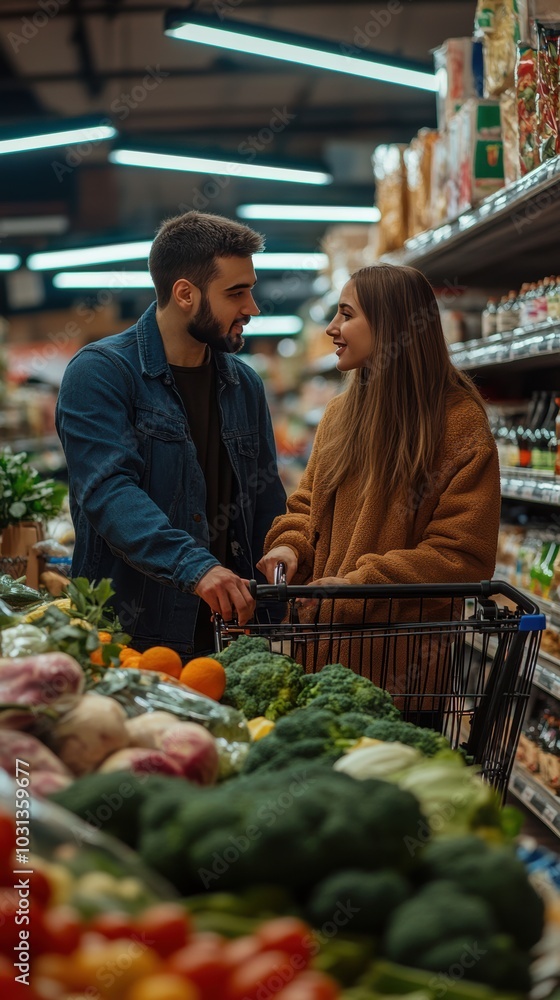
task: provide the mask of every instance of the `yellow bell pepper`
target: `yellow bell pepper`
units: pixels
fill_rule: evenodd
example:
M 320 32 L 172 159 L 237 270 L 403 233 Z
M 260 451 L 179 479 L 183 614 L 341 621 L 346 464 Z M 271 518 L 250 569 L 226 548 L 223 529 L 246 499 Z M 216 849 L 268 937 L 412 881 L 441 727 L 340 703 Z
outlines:
M 274 722 L 262 716 L 248 721 L 248 726 L 249 732 L 253 741 L 258 741 L 274 730 L 275 726 Z

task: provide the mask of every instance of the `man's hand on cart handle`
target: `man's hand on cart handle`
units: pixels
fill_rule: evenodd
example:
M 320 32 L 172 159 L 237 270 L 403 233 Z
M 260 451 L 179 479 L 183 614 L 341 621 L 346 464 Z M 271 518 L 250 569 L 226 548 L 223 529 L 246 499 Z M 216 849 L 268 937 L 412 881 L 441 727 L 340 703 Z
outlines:
M 251 595 L 248 580 L 244 580 L 228 569 L 221 566 L 215 566 L 203 576 L 195 590 L 196 595 L 206 602 L 212 611 L 220 614 L 225 621 L 230 621 L 236 615 L 240 626 L 244 625 L 251 620 L 254 614 L 256 603 Z
M 344 578 L 332 577 L 326 577 L 314 581 L 308 585 L 310 589 L 317 588 L 325 589 L 325 597 L 329 597 L 331 589 L 335 591 L 340 587 L 345 585 L 349 585 L 349 581 Z M 298 598 L 295 603 L 302 607 L 312 607 L 318 603 L 318 598 Z
M 287 546 L 277 546 L 271 550 L 257 563 L 257 567 L 263 574 L 266 578 L 269 584 L 275 584 L 275 574 L 276 566 L 280 563 L 284 563 L 286 567 L 286 583 L 289 585 L 297 570 L 298 566 L 298 560 L 295 551 Z

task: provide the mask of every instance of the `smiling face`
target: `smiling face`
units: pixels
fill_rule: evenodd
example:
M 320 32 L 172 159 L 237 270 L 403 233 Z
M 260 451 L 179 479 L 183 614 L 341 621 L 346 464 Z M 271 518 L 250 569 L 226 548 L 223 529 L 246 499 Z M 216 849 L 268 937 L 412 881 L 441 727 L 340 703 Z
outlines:
M 252 290 L 256 282 L 256 278 L 251 258 L 230 257 L 217 259 L 217 274 L 209 283 L 206 290 L 201 292 L 201 300 L 198 310 L 187 326 L 188 333 L 198 342 L 207 344 L 215 350 L 231 353 L 235 353 L 240 350 L 244 343 L 242 334 L 244 326 L 248 323 L 251 317 L 260 314 L 252 294 Z
M 360 368 L 369 364 L 372 351 L 372 333 L 370 325 L 358 302 L 353 281 L 349 280 L 342 290 L 336 314 L 326 330 L 326 335 L 332 338 L 338 360 L 336 366 L 339 371 L 345 372 Z

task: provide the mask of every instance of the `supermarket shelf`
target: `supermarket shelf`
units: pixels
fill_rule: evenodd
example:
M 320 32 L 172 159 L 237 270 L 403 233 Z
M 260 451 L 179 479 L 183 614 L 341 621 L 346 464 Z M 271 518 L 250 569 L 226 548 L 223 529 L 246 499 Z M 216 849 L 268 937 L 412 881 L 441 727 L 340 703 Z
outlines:
M 552 472 L 513 468 L 509 469 L 503 468 L 501 472 L 501 488 L 502 496 L 509 499 L 516 499 L 555 506 L 560 505 L 560 478 Z
M 503 281 L 509 287 L 549 272 L 553 260 L 558 258 L 558 227 L 560 223 L 560 157 L 557 156 L 508 187 L 485 199 L 477 208 L 463 214 L 453 221 L 408 240 L 402 250 L 386 255 L 381 259 L 389 262 L 417 267 L 433 282 L 446 282 L 449 288 L 460 279 L 461 283 L 488 285 L 489 271 L 493 285 Z
M 541 690 L 560 700 L 560 661 L 546 653 L 540 652 L 535 671 L 533 683 Z
M 548 366 L 553 361 L 560 364 L 560 323 L 548 322 L 525 328 L 518 328 L 506 334 L 496 334 L 484 340 L 475 340 L 450 346 L 450 354 L 455 366 L 466 371 L 477 370 L 515 364 L 523 364 L 524 369 Z
M 508 790 L 515 795 L 519 800 L 560 837 L 560 798 L 551 793 L 539 782 L 520 764 L 514 764 Z

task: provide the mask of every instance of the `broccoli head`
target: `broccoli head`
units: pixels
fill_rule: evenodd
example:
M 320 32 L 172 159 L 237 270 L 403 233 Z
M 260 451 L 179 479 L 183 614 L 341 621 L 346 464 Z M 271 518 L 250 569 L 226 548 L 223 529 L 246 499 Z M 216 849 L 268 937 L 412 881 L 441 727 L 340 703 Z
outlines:
M 312 703 L 318 708 L 325 708 L 338 714 L 348 712 L 356 712 L 379 718 L 397 719 L 400 715 L 388 692 L 377 687 L 370 680 L 355 673 L 350 669 L 340 664 L 326 665 L 318 674 L 304 675 L 302 683 L 302 690 L 298 700 L 298 707 L 304 707 Z
M 362 735 L 365 727 L 371 720 L 369 716 L 354 712 L 337 715 L 331 711 L 315 707 L 315 703 L 311 703 L 308 708 L 297 709 L 279 720 L 274 730 L 268 735 L 251 746 L 244 767 L 245 772 L 261 770 L 272 770 L 289 765 L 294 758 L 320 759 L 322 763 L 333 763 L 342 755 L 344 751 Z
M 448 983 L 453 983 L 457 977 L 452 975 L 455 969 L 460 970 L 461 978 L 486 984 L 500 991 L 510 991 L 516 994 L 528 994 L 532 985 L 530 970 L 530 958 L 527 953 L 516 951 L 515 945 L 512 939 L 506 935 L 494 935 L 487 939 L 479 939 L 466 946 L 464 938 L 459 937 L 437 944 L 423 955 L 419 963 L 421 968 L 440 972 Z
M 456 884 L 462 892 L 472 893 L 486 902 L 492 912 L 499 931 L 511 937 L 518 948 L 528 950 L 540 940 L 544 929 L 544 903 L 529 881 L 526 870 L 508 846 L 493 847 L 488 845 L 480 838 L 473 835 L 435 841 L 425 849 L 422 861 L 430 878 L 449 880 Z
M 271 653 L 268 648 L 245 653 L 225 664 L 226 678 L 226 687 L 222 702 L 243 712 L 248 719 L 263 716 L 274 721 L 295 708 L 301 688 L 303 669 L 296 661 L 285 655 Z M 247 637 L 243 636 L 231 645 L 238 646 Z
M 426 756 L 430 757 L 444 749 L 450 749 L 450 745 L 447 739 L 441 734 L 433 730 L 420 727 L 408 722 L 397 719 L 380 718 L 369 722 L 364 731 L 365 736 L 385 742 L 397 742 L 414 747 Z
M 406 901 L 394 911 L 391 917 L 385 938 L 386 955 L 393 961 L 426 969 L 424 958 L 433 949 L 441 947 L 445 942 L 454 942 L 453 955 L 460 944 L 463 951 L 481 941 L 490 938 L 495 931 L 495 924 L 489 907 L 485 901 L 461 891 L 452 881 L 434 881 L 423 888 L 412 898 Z M 433 971 L 444 971 L 437 966 Z M 449 963 L 442 968 L 449 969 Z
M 213 654 L 212 658 L 217 660 L 226 668 L 242 657 L 249 655 L 258 655 L 261 653 L 270 651 L 269 642 L 265 639 L 261 637 L 254 637 L 243 634 L 234 641 L 229 644 L 225 649 L 218 653 Z
M 313 926 L 319 928 L 325 923 L 332 920 L 343 900 L 346 908 L 352 914 L 347 930 L 352 934 L 362 933 L 376 936 L 383 933 L 390 914 L 410 896 L 411 892 L 410 886 L 403 876 L 396 871 L 388 870 L 377 872 L 368 872 L 360 870 L 344 870 L 329 876 L 315 888 L 308 902 L 306 913 Z

